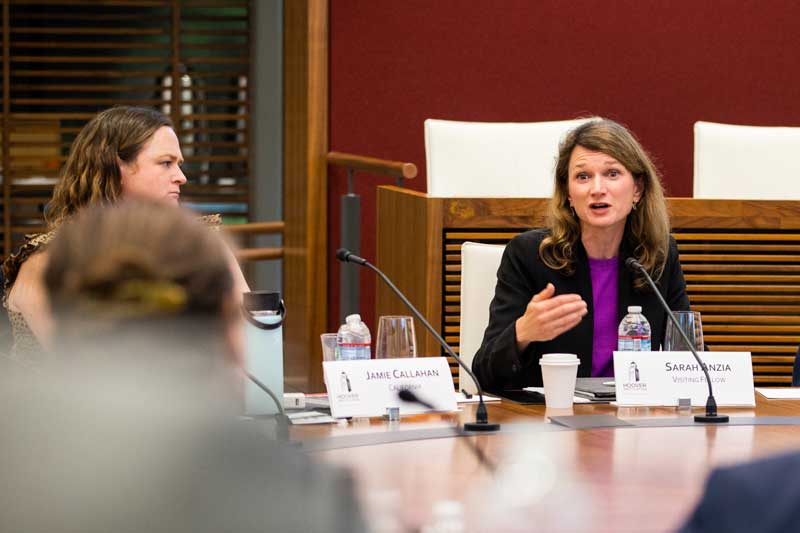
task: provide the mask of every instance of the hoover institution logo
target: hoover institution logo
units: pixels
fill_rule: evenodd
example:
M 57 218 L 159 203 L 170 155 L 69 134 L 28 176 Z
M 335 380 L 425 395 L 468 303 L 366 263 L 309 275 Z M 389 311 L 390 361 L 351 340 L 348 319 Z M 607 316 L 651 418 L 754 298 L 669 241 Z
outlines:
M 641 381 L 640 371 L 636 362 L 635 361 L 631 361 L 628 369 L 627 378 L 623 384 L 623 389 L 627 392 L 647 392 L 647 384 Z
M 339 378 L 339 392 L 337 395 L 337 399 L 341 402 L 355 402 L 359 401 L 359 397 L 358 393 L 354 393 L 352 387 L 350 379 L 346 371 L 341 371 Z
M 352 392 L 351 383 L 349 377 L 345 371 L 342 371 L 340 377 L 340 389 L 343 391 L 347 391 L 348 393 Z

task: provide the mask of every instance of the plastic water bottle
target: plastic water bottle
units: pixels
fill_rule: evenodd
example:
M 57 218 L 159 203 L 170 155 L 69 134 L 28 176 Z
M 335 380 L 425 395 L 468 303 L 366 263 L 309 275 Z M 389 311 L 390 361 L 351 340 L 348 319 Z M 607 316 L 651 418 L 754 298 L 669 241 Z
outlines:
M 339 328 L 337 335 L 337 342 L 338 360 L 344 360 L 371 359 L 371 336 L 368 327 L 363 323 L 359 314 L 353 314 L 346 317 L 346 323 Z
M 620 323 L 618 330 L 618 351 L 651 351 L 651 328 L 649 323 L 642 313 L 641 306 L 628 306 L 628 313 Z

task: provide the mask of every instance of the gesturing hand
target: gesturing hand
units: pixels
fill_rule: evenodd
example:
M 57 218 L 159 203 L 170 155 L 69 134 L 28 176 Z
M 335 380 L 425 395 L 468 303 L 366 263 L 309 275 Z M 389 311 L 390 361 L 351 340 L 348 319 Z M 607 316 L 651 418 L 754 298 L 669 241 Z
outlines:
M 555 290 L 553 284 L 549 283 L 544 289 L 533 297 L 527 306 L 524 315 L 517 320 L 515 325 L 516 331 L 517 345 L 520 351 L 524 350 L 530 342 L 548 341 L 576 326 L 587 312 L 587 305 L 578 294 L 565 294 L 554 296 Z

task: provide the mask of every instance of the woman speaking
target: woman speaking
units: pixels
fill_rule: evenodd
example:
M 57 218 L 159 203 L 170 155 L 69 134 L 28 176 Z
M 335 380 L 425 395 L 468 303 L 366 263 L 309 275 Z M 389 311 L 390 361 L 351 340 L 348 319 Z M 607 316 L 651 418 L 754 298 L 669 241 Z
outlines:
M 495 391 L 543 385 L 539 359 L 543 353 L 563 352 L 577 354 L 580 359 L 578 376 L 613 376 L 613 352 L 617 346 L 617 328 L 629 305 L 639 305 L 651 325 L 653 349 L 658 349 L 664 336 L 667 317 L 641 275 L 625 268 L 625 259 L 632 257 L 639 261 L 656 281 L 660 291 L 673 310 L 689 310 L 689 305 L 675 241 L 671 238 L 666 203 L 657 172 L 645 151 L 626 128 L 611 120 L 597 119 L 585 123 L 567 134 L 560 146 L 555 172 L 555 184 L 547 228 L 529 231 L 512 239 L 506 247 L 497 276 L 496 292 L 490 308 L 490 319 L 480 348 L 473 359 L 473 370 L 485 388 Z

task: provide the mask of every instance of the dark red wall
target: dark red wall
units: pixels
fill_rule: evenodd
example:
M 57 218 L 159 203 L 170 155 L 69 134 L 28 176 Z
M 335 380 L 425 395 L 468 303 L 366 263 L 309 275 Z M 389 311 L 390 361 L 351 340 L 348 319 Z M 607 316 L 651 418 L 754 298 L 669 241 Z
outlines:
M 672 2 L 646 1 L 516 0 L 330 0 L 330 149 L 416 163 L 421 173 L 409 186 L 425 191 L 424 119 L 429 118 L 486 121 L 533 121 L 556 120 L 596 114 L 619 120 L 631 128 L 654 157 L 670 196 L 692 196 L 693 122 L 700 120 L 767 125 L 800 125 L 800 3 L 795 1 L 691 0 Z M 392 179 L 360 175 L 357 192 L 362 195 L 362 256 L 375 259 L 375 185 L 392 183 Z M 339 244 L 339 196 L 347 189 L 344 173 L 331 172 L 329 193 L 331 254 Z M 374 333 L 374 276 L 362 274 L 362 312 Z M 330 263 L 330 330 L 338 326 L 339 272 L 337 263 Z

